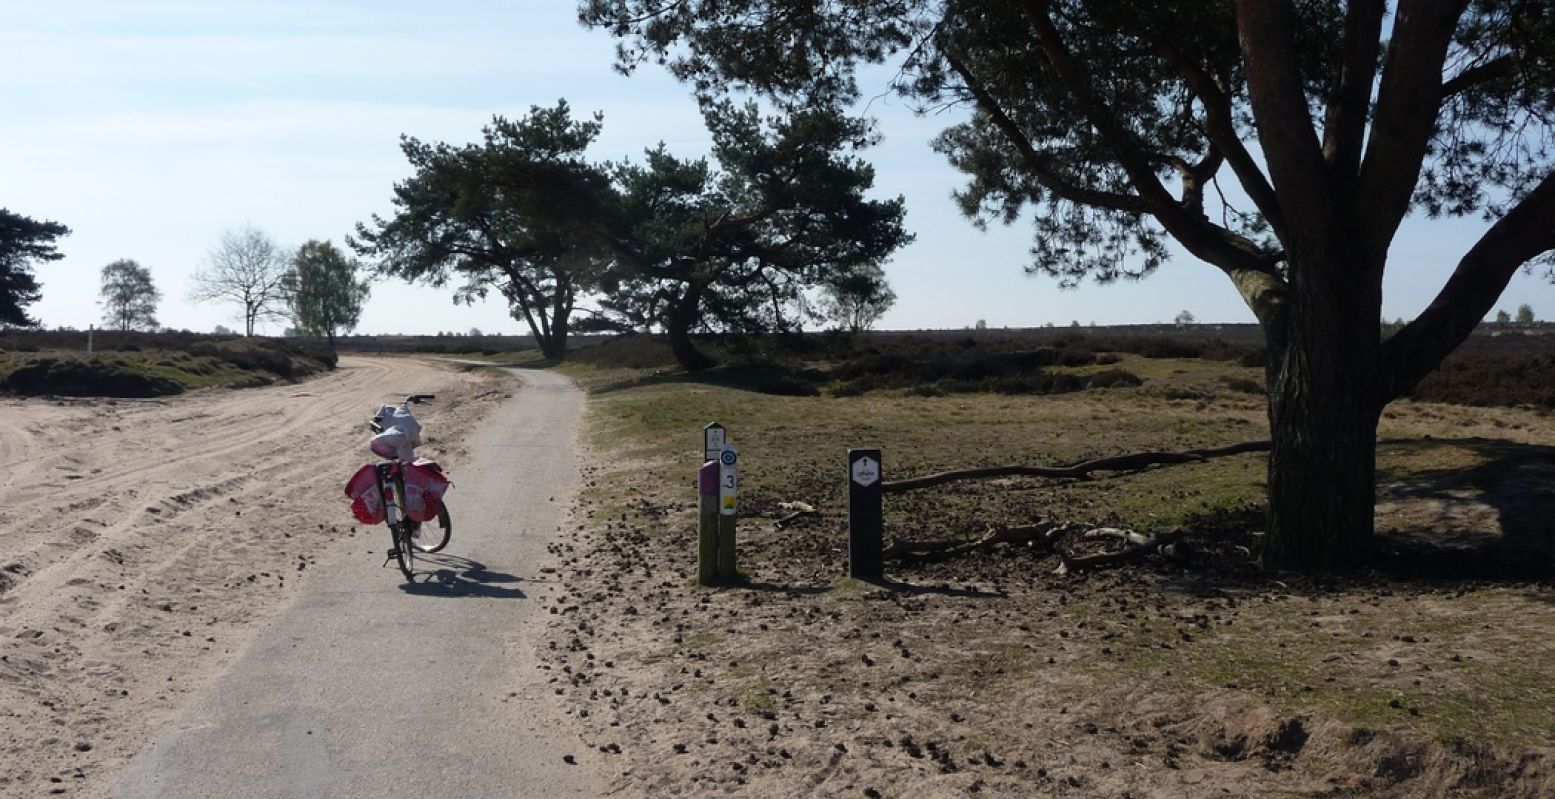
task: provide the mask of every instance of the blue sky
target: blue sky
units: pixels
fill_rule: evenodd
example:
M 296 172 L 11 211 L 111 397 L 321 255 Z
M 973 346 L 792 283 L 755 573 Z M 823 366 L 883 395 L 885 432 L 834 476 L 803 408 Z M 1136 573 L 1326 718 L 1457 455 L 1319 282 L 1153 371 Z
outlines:
M 389 211 L 392 185 L 409 174 L 397 144 L 400 134 L 458 143 L 476 140 L 492 114 L 515 117 L 565 96 L 578 112 L 603 111 L 605 125 L 595 158 L 632 158 L 661 140 L 684 157 L 704 153 L 707 139 L 689 92 L 652 66 L 627 79 L 613 72 L 611 37 L 577 26 L 572 0 L 500 2 L 236 2 L 75 0 L 15 1 L 0 20 L 0 207 L 61 222 L 75 231 L 59 245 L 66 259 L 37 267 L 44 298 L 31 309 L 46 325 L 84 327 L 99 320 L 97 271 L 109 261 L 131 257 L 149 268 L 165 296 L 158 315 L 165 326 L 203 330 L 234 323 L 232 308 L 188 302 L 188 281 L 224 230 L 249 223 L 289 246 L 314 238 L 341 242 L 356 222 Z M 1026 276 L 1027 227 L 976 229 L 958 214 L 948 195 L 962 181 L 927 144 L 948 118 L 917 118 L 898 100 L 876 100 L 870 108 L 886 139 L 866 155 L 877 167 L 880 196 L 906 195 L 909 226 L 919 237 L 886 267 L 900 300 L 880 326 L 893 329 L 966 327 L 981 318 L 993 327 L 1081 323 L 1116 324 L 1168 321 L 1185 309 L 1202 321 L 1253 321 L 1219 271 L 1181 255 L 1143 282 L 1060 291 L 1051 279 Z M 1476 220 L 1412 220 L 1395 241 L 1385 290 L 1384 316 L 1410 318 L 1425 306 L 1484 225 Z M 470 307 L 452 305 L 452 290 L 379 282 L 358 330 L 372 333 L 456 331 L 525 332 L 499 299 Z M 1555 318 L 1555 288 L 1537 275 L 1518 275 L 1497 306 L 1509 310 L 1528 302 L 1541 319 Z

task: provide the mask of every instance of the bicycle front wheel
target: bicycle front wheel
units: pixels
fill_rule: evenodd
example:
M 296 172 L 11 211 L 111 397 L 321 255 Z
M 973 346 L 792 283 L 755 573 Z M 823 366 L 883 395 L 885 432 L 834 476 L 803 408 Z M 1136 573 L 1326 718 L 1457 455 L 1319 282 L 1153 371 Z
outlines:
M 412 580 L 414 573 L 413 553 L 414 549 L 411 540 L 409 525 L 402 523 L 395 526 L 393 530 L 395 543 L 396 559 L 399 567 L 407 580 Z
M 425 553 L 434 553 L 443 549 L 447 544 L 451 535 L 451 520 L 446 502 L 441 504 L 437 517 L 435 525 L 431 522 L 424 522 L 419 524 L 411 535 L 411 540 L 418 551 Z

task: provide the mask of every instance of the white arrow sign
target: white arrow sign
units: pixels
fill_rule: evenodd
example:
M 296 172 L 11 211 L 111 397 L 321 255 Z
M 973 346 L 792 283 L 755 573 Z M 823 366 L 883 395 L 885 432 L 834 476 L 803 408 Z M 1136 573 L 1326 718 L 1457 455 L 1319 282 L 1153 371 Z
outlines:
M 851 469 L 852 480 L 862 486 L 870 486 L 880 479 L 880 464 L 872 458 L 866 456 L 860 458 L 853 462 Z

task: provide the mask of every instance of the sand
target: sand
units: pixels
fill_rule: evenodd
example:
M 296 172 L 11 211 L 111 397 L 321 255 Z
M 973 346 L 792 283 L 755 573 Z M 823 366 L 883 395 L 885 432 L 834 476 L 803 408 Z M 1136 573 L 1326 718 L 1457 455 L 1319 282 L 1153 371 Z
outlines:
M 420 452 L 438 458 L 456 474 L 465 451 L 460 435 L 511 393 L 515 383 L 446 366 L 404 358 L 342 358 L 339 370 L 301 384 L 241 390 L 212 390 L 165 400 L 0 399 L 0 675 L 0 796 L 102 796 L 115 777 L 198 692 L 235 660 L 258 631 L 295 597 L 314 565 L 341 557 L 359 560 L 362 569 L 380 569 L 387 536 L 382 527 L 357 525 L 339 489 L 356 467 L 368 459 L 366 419 L 378 405 L 414 392 L 436 392 L 439 401 L 417 409 L 427 431 Z

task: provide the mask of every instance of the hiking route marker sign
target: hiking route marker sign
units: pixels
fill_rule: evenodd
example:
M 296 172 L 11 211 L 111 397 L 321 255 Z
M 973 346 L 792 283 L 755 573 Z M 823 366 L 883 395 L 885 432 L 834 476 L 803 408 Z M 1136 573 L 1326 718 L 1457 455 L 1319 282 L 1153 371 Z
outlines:
M 849 576 L 856 579 L 879 580 L 883 575 L 883 472 L 880 449 L 848 449 Z
M 728 440 L 726 430 L 724 426 L 715 421 L 704 427 L 704 462 L 718 460 Z
M 720 471 L 719 484 L 720 514 L 730 517 L 736 513 L 736 503 L 738 488 L 737 461 L 737 455 L 735 447 L 731 444 L 725 443 L 718 457 Z
M 880 464 L 878 459 L 870 457 L 870 450 L 864 450 L 862 456 L 852 461 L 850 465 L 851 478 L 854 483 L 867 488 L 878 482 L 880 477 Z

